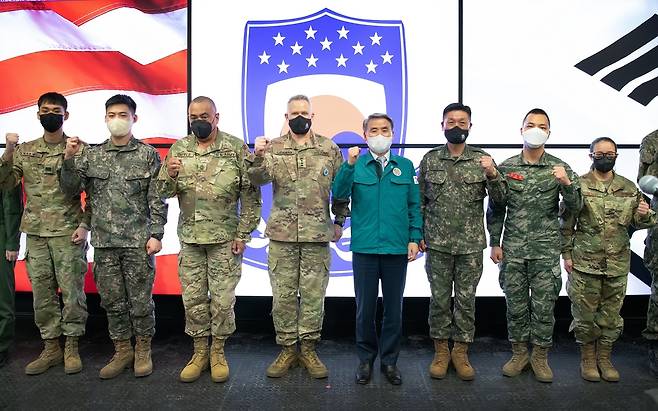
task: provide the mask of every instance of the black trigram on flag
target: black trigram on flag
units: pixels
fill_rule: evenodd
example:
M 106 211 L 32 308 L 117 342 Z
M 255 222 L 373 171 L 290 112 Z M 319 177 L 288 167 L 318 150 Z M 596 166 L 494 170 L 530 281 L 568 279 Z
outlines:
M 658 37 L 658 15 L 654 15 L 630 32 L 602 50 L 576 64 L 575 67 L 592 76 L 603 69 L 621 60 Z M 601 79 L 602 82 L 618 91 L 633 80 L 658 68 L 658 45 L 634 60 L 612 71 Z M 646 107 L 658 94 L 658 76 L 637 86 L 628 96 Z

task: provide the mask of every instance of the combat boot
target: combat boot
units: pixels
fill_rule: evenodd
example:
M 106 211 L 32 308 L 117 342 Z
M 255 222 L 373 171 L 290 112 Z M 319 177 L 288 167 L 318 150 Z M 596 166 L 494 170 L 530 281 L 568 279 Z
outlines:
M 519 375 L 528 366 L 529 362 L 529 358 L 527 346 L 526 342 L 512 342 L 512 356 L 510 360 L 504 365 L 502 370 L 504 376 L 510 377 L 514 377 Z
M 202 372 L 209 368 L 208 336 L 206 336 L 194 338 L 194 353 L 191 359 L 180 373 L 180 381 L 185 382 L 194 382 L 199 378 Z
M 115 348 L 115 352 L 109 363 L 101 369 L 99 375 L 101 379 L 112 379 L 119 375 L 124 369 L 129 368 L 133 365 L 134 355 L 134 351 L 129 338 L 123 340 L 113 340 Z
M 307 369 L 311 377 L 318 379 L 325 378 L 328 376 L 328 371 L 326 366 L 320 360 L 315 349 L 316 345 L 316 341 L 311 341 L 303 340 L 301 344 L 301 352 L 299 358 L 301 365 Z
M 153 370 L 153 367 L 151 355 L 151 342 L 152 338 L 149 336 L 137 336 L 134 355 L 134 373 L 135 377 L 145 377 L 151 375 Z
M 551 383 L 553 379 L 553 373 L 548 363 L 547 357 L 549 348 L 547 347 L 541 347 L 537 345 L 533 345 L 533 349 L 530 358 L 530 363 L 536 379 L 541 382 Z
M 266 371 L 266 376 L 274 378 L 278 378 L 283 376 L 287 373 L 289 369 L 297 365 L 298 359 L 297 349 L 296 344 L 288 346 L 283 346 L 281 351 L 277 357 L 269 366 Z
M 434 343 L 435 353 L 433 360 L 429 368 L 429 373 L 432 378 L 441 379 L 446 376 L 448 367 L 450 362 L 450 353 L 447 340 L 433 339 Z
M 214 382 L 224 382 L 228 380 L 229 376 L 229 367 L 225 357 L 224 350 L 225 340 L 217 337 L 213 337 L 210 353 L 211 379 Z
M 650 372 L 654 377 L 658 378 L 658 341 L 650 340 L 648 350 L 648 359 Z
M 64 354 L 64 368 L 66 374 L 74 374 L 80 372 L 82 369 L 82 364 L 81 359 L 79 355 L 78 348 L 78 337 L 71 336 L 67 336 L 66 338 Z
M 44 339 L 44 348 L 38 358 L 28 364 L 25 369 L 25 373 L 28 375 L 36 375 L 41 374 L 50 368 L 61 363 L 62 363 L 64 357 L 59 342 L 59 338 L 52 339 Z
M 600 340 L 597 344 L 597 365 L 601 372 L 601 376 L 605 381 L 612 382 L 618 382 L 620 378 L 619 372 L 615 368 L 611 362 L 611 358 L 612 344 L 601 343 Z
M 580 365 L 581 377 L 585 380 L 593 382 L 597 382 L 600 381 L 600 375 L 596 365 L 596 361 L 595 344 L 592 342 L 587 344 L 583 344 L 580 346 L 581 352 L 581 360 Z
M 458 378 L 464 381 L 470 381 L 474 379 L 475 375 L 475 371 L 471 365 L 468 358 L 467 352 L 468 348 L 468 344 L 463 342 L 455 342 L 453 348 L 451 352 L 451 360 L 454 367 L 457 373 Z

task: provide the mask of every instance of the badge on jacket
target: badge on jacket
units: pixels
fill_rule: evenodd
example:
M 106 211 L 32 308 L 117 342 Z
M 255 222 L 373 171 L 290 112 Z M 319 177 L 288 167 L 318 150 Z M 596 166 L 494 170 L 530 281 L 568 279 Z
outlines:
M 401 176 L 402 173 L 400 169 L 396 167 L 392 171 L 395 176 Z

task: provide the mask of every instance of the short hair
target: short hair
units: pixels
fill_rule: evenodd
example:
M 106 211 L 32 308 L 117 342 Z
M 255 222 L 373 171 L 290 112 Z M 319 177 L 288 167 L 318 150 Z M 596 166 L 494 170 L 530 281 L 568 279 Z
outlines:
M 384 113 L 373 113 L 368 116 L 363 122 L 363 128 L 364 134 L 367 130 L 369 121 L 376 119 L 386 119 L 389 123 L 392 131 L 394 127 L 394 125 L 393 121 L 391 117 Z
M 547 119 L 548 125 L 550 129 L 550 119 L 546 111 L 540 108 L 533 108 L 525 115 L 523 119 L 523 122 L 524 124 L 527 118 L 530 114 L 544 115 Z
M 594 152 L 594 148 L 598 143 L 603 142 L 608 142 L 612 144 L 613 144 L 616 153 L 617 149 L 617 145 L 613 139 L 609 137 L 598 137 L 591 142 L 589 150 L 590 150 L 590 154 Z
M 469 118 L 469 122 L 471 119 L 471 108 L 468 106 L 461 103 L 450 103 L 444 108 L 443 113 L 443 118 L 445 119 L 446 114 L 452 111 L 463 111 L 467 113 Z
M 295 95 L 289 98 L 288 103 L 288 104 L 292 102 L 293 101 L 302 100 L 308 102 L 310 105 L 311 103 L 309 97 L 305 96 L 307 95 L 297 94 L 299 95 Z
M 66 112 L 67 108 L 67 101 L 65 97 L 61 94 L 56 92 L 47 92 L 40 96 L 37 103 L 38 108 L 47 103 L 52 104 L 58 105 L 63 107 Z
M 120 104 L 124 104 L 128 106 L 132 114 L 135 114 L 136 110 L 136 104 L 134 100 L 130 96 L 122 94 L 118 94 L 111 97 L 106 101 L 105 106 L 106 110 L 111 106 Z
M 217 109 L 214 101 L 210 98 L 206 96 L 197 96 L 190 102 L 193 103 L 206 103 L 210 104 L 214 111 L 217 112 Z

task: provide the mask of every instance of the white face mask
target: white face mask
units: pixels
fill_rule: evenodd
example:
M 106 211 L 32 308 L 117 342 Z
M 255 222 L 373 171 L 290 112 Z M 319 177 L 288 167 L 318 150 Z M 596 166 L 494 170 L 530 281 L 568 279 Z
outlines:
M 384 154 L 389 151 L 392 143 L 392 136 L 388 137 L 380 134 L 375 136 L 369 136 L 367 139 L 367 143 L 369 148 L 373 153 L 378 154 Z
M 125 136 L 130 133 L 132 125 L 132 121 L 125 119 L 118 118 L 114 118 L 107 121 L 106 125 L 112 136 L 119 137 Z
M 523 131 L 522 134 L 525 143 L 527 147 L 532 148 L 538 148 L 545 144 L 549 136 L 547 132 L 537 127 L 536 127 Z

